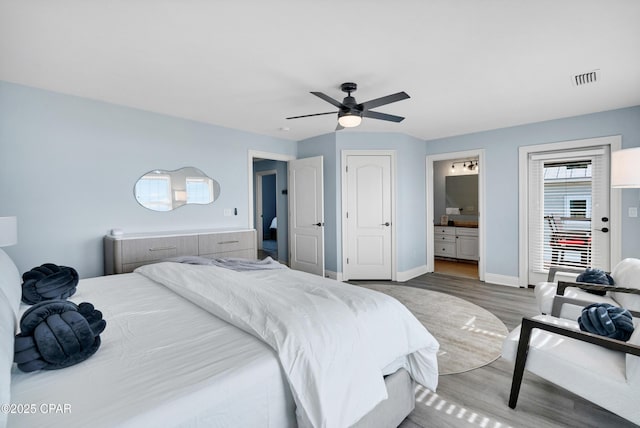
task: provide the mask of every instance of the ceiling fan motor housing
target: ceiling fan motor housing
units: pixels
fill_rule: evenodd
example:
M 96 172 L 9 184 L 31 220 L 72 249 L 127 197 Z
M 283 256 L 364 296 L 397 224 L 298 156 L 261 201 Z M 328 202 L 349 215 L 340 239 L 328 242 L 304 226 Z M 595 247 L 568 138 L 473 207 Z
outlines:
M 357 84 L 352 82 L 346 82 L 342 84 L 341 85 L 341 90 L 344 92 L 348 93 L 355 92 L 357 89 Z

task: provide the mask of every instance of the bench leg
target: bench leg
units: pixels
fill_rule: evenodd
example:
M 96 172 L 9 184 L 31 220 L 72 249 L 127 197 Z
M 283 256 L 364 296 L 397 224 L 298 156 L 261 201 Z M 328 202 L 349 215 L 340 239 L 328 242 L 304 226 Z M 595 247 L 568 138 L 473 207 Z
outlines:
M 528 353 L 530 336 L 531 336 L 532 326 L 524 319 L 523 319 L 516 358 L 509 401 L 509 407 L 515 409 L 517 402 L 522 381 Z

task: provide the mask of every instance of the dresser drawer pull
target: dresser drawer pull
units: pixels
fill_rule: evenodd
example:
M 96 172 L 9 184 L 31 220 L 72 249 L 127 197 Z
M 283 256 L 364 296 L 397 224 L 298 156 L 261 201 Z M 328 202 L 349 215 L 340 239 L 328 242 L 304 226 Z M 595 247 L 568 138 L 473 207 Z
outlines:
M 154 252 L 152 251 L 157 251 L 172 250 L 178 248 L 175 246 L 169 246 L 165 247 L 149 248 L 148 251 Z
M 241 241 L 236 240 L 233 240 L 229 241 L 222 241 L 217 243 L 221 245 L 223 244 L 227 244 L 238 243 Z

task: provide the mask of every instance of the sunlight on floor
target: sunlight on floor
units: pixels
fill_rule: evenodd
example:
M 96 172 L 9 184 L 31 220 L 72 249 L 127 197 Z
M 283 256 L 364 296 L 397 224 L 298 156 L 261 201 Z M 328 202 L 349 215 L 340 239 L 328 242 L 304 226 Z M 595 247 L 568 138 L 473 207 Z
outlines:
M 448 402 L 437 394 L 419 385 L 415 387 L 416 402 L 435 409 L 457 419 L 464 420 L 471 424 L 477 425 L 482 428 L 514 428 L 511 426 L 455 404 Z

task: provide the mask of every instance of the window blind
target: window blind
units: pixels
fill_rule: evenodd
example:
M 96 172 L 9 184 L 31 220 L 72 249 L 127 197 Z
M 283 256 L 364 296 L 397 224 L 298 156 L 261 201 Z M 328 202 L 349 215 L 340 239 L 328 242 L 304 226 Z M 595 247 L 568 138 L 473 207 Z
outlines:
M 608 169 L 604 168 L 608 158 L 604 147 L 574 151 L 537 153 L 529 155 L 529 233 L 530 255 L 529 266 L 532 271 L 540 273 L 547 271 L 551 266 L 567 266 L 583 268 L 594 266 L 604 266 L 603 260 L 608 260 L 608 248 L 594 244 L 593 230 L 594 208 L 607 204 Z

